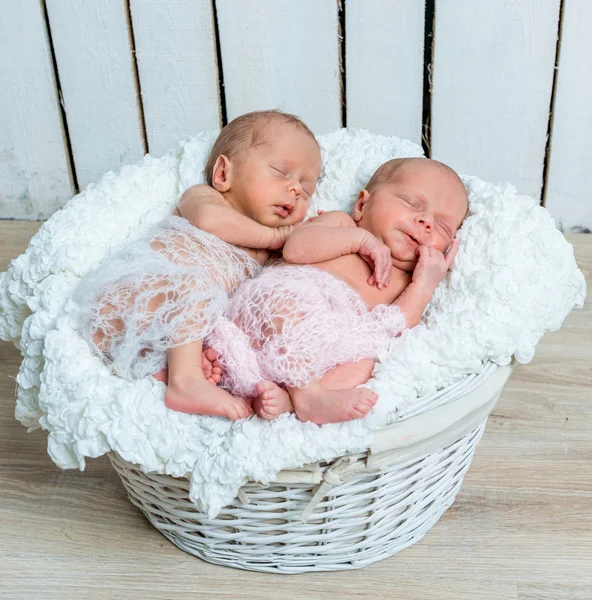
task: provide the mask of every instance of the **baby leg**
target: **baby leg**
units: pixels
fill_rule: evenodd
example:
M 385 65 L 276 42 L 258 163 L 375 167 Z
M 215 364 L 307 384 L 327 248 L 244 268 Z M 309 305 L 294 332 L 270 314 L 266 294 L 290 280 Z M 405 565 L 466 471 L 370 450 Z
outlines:
M 337 390 L 326 389 L 321 386 L 319 381 L 303 388 L 289 388 L 289 392 L 297 418 L 304 422 L 310 421 L 319 425 L 330 423 L 337 423 L 362 418 L 371 411 L 378 399 L 378 395 L 366 388 L 360 388 Z
M 302 421 L 311 421 L 317 424 L 335 423 L 362 418 L 372 410 L 378 398 L 376 394 L 368 389 L 354 387 L 368 381 L 371 376 L 375 361 L 371 359 L 365 359 L 355 363 L 347 363 L 339 365 L 325 374 L 321 380 L 303 388 L 289 388 L 289 392 L 297 417 Z
M 146 327 L 155 313 L 166 299 L 166 295 L 159 290 L 163 287 L 162 282 L 154 282 L 150 287 L 140 281 L 133 285 L 122 284 L 104 294 L 96 300 L 100 308 L 98 312 L 99 317 L 98 321 L 102 323 L 93 336 L 93 341 L 99 349 L 108 348 L 113 336 L 122 334 L 125 326 L 124 316 L 131 309 L 136 307 L 138 296 L 150 290 L 149 298 L 142 303 L 143 310 L 138 319 L 141 326 Z
M 167 350 L 171 347 L 199 341 L 208 333 L 227 301 L 227 292 L 222 285 L 224 277 L 215 278 L 212 265 L 213 259 L 205 250 L 205 246 L 186 232 L 168 226 L 163 229 L 158 226 L 151 236 L 134 243 L 101 267 L 84 282 L 78 291 L 78 298 L 85 320 L 81 328 L 83 333 L 101 353 L 105 363 L 109 363 L 116 374 L 128 378 L 140 378 L 156 372 L 166 364 Z M 222 264 L 220 269 L 224 275 L 227 265 Z
M 223 372 L 217 354 L 214 349 L 208 348 L 202 352 L 202 370 L 206 379 L 212 384 L 217 385 L 220 383 L 222 374 Z M 157 380 L 167 384 L 168 382 L 168 367 L 166 367 L 151 376 Z
M 303 388 L 289 388 L 289 391 L 268 380 L 260 381 L 256 387 L 257 395 L 253 403 L 254 412 L 263 419 L 271 420 L 286 412 L 295 412 L 301 420 L 310 420 L 316 423 L 320 420 L 324 423 L 344 421 L 362 417 L 370 411 L 376 402 L 376 395 L 368 390 L 351 389 L 366 382 L 370 379 L 375 363 L 373 359 L 365 359 L 355 363 L 346 363 L 339 365 L 324 375 L 320 381 Z M 334 403 L 329 407 L 325 406 L 328 401 Z M 300 407 L 295 411 L 295 406 Z
M 165 396 L 165 405 L 172 410 L 193 414 L 197 414 L 226 417 L 232 420 L 237 420 L 245 417 L 252 413 L 253 409 L 245 400 L 235 397 L 207 380 L 202 369 L 202 342 L 198 341 L 171 348 L 168 352 L 168 384 Z
M 363 359 L 355 363 L 351 362 L 343 363 L 338 365 L 326 373 L 319 382 L 322 387 L 328 390 L 341 390 L 354 388 L 365 383 L 371 378 L 375 363 L 375 359 Z

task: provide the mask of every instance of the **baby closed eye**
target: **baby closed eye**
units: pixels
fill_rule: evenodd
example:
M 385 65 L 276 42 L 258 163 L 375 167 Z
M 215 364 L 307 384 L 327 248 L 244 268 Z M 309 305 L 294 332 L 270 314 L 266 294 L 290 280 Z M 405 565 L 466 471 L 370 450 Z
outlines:
M 290 173 L 287 171 L 285 171 L 281 168 L 271 165 L 270 164 L 271 169 L 279 175 L 283 177 L 290 177 Z M 302 190 L 305 195 L 309 198 L 311 198 L 312 194 L 309 190 L 305 188 L 302 181 L 299 181 Z
M 446 224 L 441 222 L 436 223 L 447 237 L 452 238 L 451 232 Z
M 422 208 L 422 207 L 421 203 L 417 200 L 413 198 L 406 196 L 400 196 L 401 199 L 409 206 L 413 208 L 418 209 Z

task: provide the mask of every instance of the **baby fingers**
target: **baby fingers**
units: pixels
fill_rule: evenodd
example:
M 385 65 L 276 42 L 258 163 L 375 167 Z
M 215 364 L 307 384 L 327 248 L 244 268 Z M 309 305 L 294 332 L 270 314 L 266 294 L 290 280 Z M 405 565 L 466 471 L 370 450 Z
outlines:
M 377 280 L 380 287 L 388 287 L 390 281 L 392 270 L 392 261 L 390 252 L 389 250 L 388 255 L 383 256 L 379 264 L 380 273 L 377 268 Z
M 430 250 L 428 246 L 420 245 L 416 248 L 416 254 L 418 258 L 425 258 L 429 257 L 430 253 Z
M 369 284 L 372 285 L 376 284 L 378 289 L 382 289 L 385 284 L 385 268 L 382 260 L 379 259 L 374 262 L 374 272 L 369 280 Z
M 446 255 L 446 263 L 447 269 L 451 267 L 458 252 L 459 246 L 459 242 L 455 238 L 452 242 Z

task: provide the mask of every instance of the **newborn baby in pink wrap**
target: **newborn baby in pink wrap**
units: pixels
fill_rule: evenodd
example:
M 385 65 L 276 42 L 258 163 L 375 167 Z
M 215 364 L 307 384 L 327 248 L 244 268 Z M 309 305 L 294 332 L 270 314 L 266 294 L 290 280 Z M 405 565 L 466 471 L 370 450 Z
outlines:
M 380 167 L 359 195 L 352 216 L 340 211 L 329 212 L 312 219 L 291 233 L 283 249 L 283 261 L 266 268 L 261 275 L 242 284 L 231 300 L 225 316 L 205 342 L 219 353 L 214 371 L 223 373 L 221 384 L 235 395 L 253 399 L 253 408 L 260 417 L 272 419 L 287 411 L 294 411 L 300 420 L 321 424 L 361 418 L 371 410 L 378 398 L 371 390 L 354 387 L 369 380 L 376 357 L 401 331 L 418 323 L 436 288 L 454 261 L 459 245 L 454 238 L 467 212 L 468 201 L 465 189 L 458 175 L 446 165 L 429 159 L 412 158 L 391 160 Z

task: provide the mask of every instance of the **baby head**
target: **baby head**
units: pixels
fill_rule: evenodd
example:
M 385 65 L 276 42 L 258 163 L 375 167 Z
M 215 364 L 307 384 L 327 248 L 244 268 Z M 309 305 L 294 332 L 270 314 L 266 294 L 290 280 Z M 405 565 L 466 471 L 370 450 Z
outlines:
M 319 145 L 310 129 L 296 116 L 274 110 L 247 113 L 237 118 L 224 127 L 215 142 L 205 168 L 206 182 L 220 192 L 235 209 L 259 223 L 273 227 L 293 225 L 302 221 L 305 217 L 320 174 L 321 158 Z
M 417 263 L 417 246 L 422 245 L 434 247 L 445 253 L 468 212 L 468 197 L 463 184 L 456 172 L 441 162 L 424 158 L 391 159 L 379 167 L 370 180 L 365 189 L 361 191 L 355 204 L 353 216 L 359 226 L 369 231 L 386 244 L 391 250 L 394 266 L 409 272 L 413 271 Z

